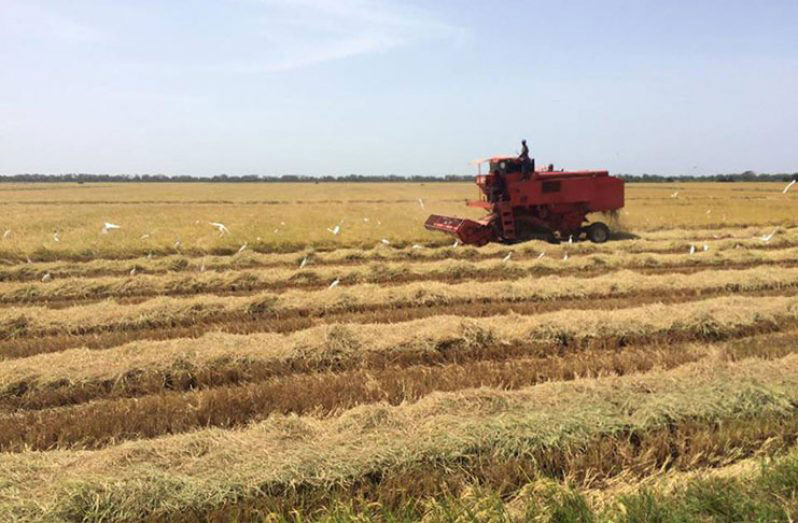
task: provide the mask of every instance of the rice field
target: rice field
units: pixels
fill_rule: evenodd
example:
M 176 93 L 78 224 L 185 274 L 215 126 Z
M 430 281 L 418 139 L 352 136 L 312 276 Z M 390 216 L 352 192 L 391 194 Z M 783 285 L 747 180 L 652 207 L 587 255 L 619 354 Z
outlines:
M 0 251 L 0 521 L 502 521 L 795 521 L 798 511 L 798 192 L 782 193 L 782 184 L 752 183 L 627 184 L 627 204 L 607 244 L 530 242 L 473 249 L 422 228 L 428 213 L 478 217 L 462 203 L 476 194 L 471 184 L 59 184 L 1 185 Z

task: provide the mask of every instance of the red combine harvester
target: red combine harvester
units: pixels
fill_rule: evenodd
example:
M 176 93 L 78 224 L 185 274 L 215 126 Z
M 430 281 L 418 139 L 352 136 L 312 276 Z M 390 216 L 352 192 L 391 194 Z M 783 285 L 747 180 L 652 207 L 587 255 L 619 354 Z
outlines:
M 424 224 L 427 229 L 445 232 L 456 237 L 463 244 L 482 246 L 490 242 L 512 243 L 529 239 L 537 234 L 545 234 L 550 241 L 572 237 L 575 241 L 584 236 L 596 243 L 606 242 L 610 234 L 608 226 L 601 222 L 587 223 L 587 213 L 616 211 L 624 206 L 624 181 L 609 175 L 607 171 L 554 171 L 551 165 L 546 171 L 535 171 L 533 161 L 528 172 L 524 173 L 522 160 L 514 157 L 496 157 L 489 160 L 489 174 L 477 176 L 476 182 L 481 192 L 479 200 L 467 202 L 468 206 L 486 209 L 491 213 L 478 220 L 431 215 Z

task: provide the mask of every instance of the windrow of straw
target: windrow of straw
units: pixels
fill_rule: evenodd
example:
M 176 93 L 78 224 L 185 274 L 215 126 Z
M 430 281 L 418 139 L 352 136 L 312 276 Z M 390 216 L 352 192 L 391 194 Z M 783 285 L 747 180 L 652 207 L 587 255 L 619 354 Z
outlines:
M 484 386 L 510 390 L 553 379 L 572 379 L 579 375 L 621 375 L 659 368 L 668 369 L 707 356 L 707 347 L 676 347 L 672 349 L 629 348 L 621 352 L 600 351 L 543 358 L 523 358 L 504 361 L 486 361 L 438 366 L 391 367 L 382 369 L 298 374 L 244 385 L 216 387 L 180 393 L 165 390 L 163 386 L 154 394 L 131 398 L 101 399 L 68 407 L 0 414 L 0 452 L 70 448 L 77 449 L 95 449 L 125 441 L 175 434 L 208 427 L 233 427 L 264 419 L 273 414 L 332 414 L 363 404 L 385 402 L 393 405 L 415 401 L 435 391 L 454 391 Z M 32 399 L 53 399 L 46 390 Z
M 387 503 L 402 503 L 413 497 L 452 492 L 475 480 L 508 490 L 540 476 L 569 477 L 590 485 L 625 471 L 643 475 L 662 469 L 727 464 L 761 450 L 765 444 L 770 452 L 791 444 L 798 435 L 798 356 L 792 355 L 775 362 L 748 359 L 734 364 L 708 359 L 673 370 L 616 378 L 587 379 L 543 384 L 509 393 L 485 389 L 456 393 L 436 393 L 413 404 L 397 406 L 376 405 L 357 407 L 337 417 L 275 416 L 241 430 L 205 430 L 153 440 L 130 442 L 96 451 L 61 451 L 0 454 L 4 480 L 0 485 L 0 515 L 5 519 L 49 519 L 118 520 L 173 517 L 192 519 L 211 512 L 255 505 L 284 510 L 310 508 L 328 503 L 335 494 Z
M 611 310 L 637 307 L 657 303 L 671 304 L 686 303 L 726 295 L 720 288 L 707 291 L 665 295 L 653 293 L 615 297 L 604 297 L 599 300 L 586 300 L 575 298 L 546 301 L 507 302 L 487 301 L 472 303 L 455 303 L 419 307 L 362 309 L 316 316 L 310 315 L 257 316 L 253 314 L 224 316 L 205 321 L 165 327 L 144 327 L 133 329 L 116 329 L 84 334 L 61 333 L 47 336 L 7 338 L 0 343 L 0 360 L 26 357 L 37 354 L 81 348 L 96 350 L 108 349 L 139 340 L 168 340 L 182 338 L 196 338 L 213 331 L 237 334 L 274 333 L 290 333 L 326 324 L 385 324 L 405 322 L 437 316 L 458 316 L 464 318 L 480 318 L 505 314 L 538 315 L 561 310 Z M 738 292 L 738 296 L 782 296 L 786 292 L 780 288 L 767 290 Z
M 278 292 L 293 288 L 313 288 L 326 287 L 336 278 L 343 286 L 370 283 L 382 286 L 403 284 L 416 281 L 495 281 L 553 274 L 573 275 L 584 278 L 621 269 L 634 269 L 639 272 L 657 271 L 692 272 L 716 268 L 731 269 L 771 266 L 794 267 L 798 262 L 798 248 L 768 251 L 732 250 L 695 254 L 594 254 L 569 259 L 566 264 L 562 259 L 552 258 L 511 260 L 507 262 L 496 260 L 471 262 L 450 260 L 420 264 L 396 263 L 372 263 L 354 267 L 343 266 L 297 269 L 244 270 L 227 272 L 179 273 L 155 276 L 142 274 L 97 278 L 70 278 L 41 283 L 0 283 L 0 303 L 13 303 L 92 300 L 109 298 L 150 297 L 159 295 L 184 296 L 208 293 L 221 294 L 248 294 L 266 290 Z
M 682 523 L 690 521 L 723 521 L 727 522 L 758 521 L 776 523 L 790 523 L 798 519 L 798 497 L 795 492 L 798 481 L 798 447 L 774 456 L 750 458 L 727 466 L 687 472 L 673 471 L 661 475 L 653 482 L 633 482 L 623 491 L 616 488 L 591 490 L 577 489 L 563 481 L 539 479 L 526 484 L 516 493 L 509 494 L 500 488 L 487 488 L 477 483 L 464 487 L 458 495 L 448 494 L 434 498 L 415 500 L 391 508 L 379 503 L 360 504 L 350 499 L 341 499 L 317 511 L 293 513 L 295 520 L 309 520 L 326 523 L 380 521 L 421 521 L 425 523 L 460 523 L 478 521 L 517 523 L 560 521 L 607 523 L 639 523 L 655 521 L 659 523 Z M 224 515 L 238 521 L 280 519 L 275 515 L 252 507 L 248 510 L 242 508 Z
M 447 284 L 436 282 L 420 282 L 394 287 L 365 284 L 342 288 L 307 291 L 292 290 L 281 294 L 264 293 L 250 297 L 223 297 L 199 296 L 188 298 L 158 298 L 135 305 L 121 305 L 111 301 L 54 310 L 43 307 L 12 307 L 0 311 L 0 339 L 60 334 L 86 334 L 114 330 L 169 327 L 241 317 L 285 317 L 293 315 L 310 316 L 381 309 L 417 308 L 462 303 L 522 303 L 574 298 L 587 299 L 637 295 L 686 293 L 694 295 L 711 291 L 736 292 L 791 289 L 798 285 L 798 268 L 755 268 L 745 270 L 711 271 L 692 274 L 644 275 L 629 271 L 620 271 L 589 279 L 574 277 L 531 277 L 505 282 L 472 282 L 457 284 Z
M 125 440 L 147 438 L 210 427 L 232 427 L 264 419 L 273 413 L 322 414 L 339 412 L 362 404 L 384 402 L 394 405 L 415 401 L 435 391 L 454 391 L 478 387 L 492 387 L 511 390 L 550 380 L 570 380 L 582 376 L 622 375 L 659 369 L 670 369 L 705 357 L 734 359 L 751 352 L 748 346 L 738 352 L 736 344 L 726 342 L 715 344 L 672 344 L 660 347 L 628 347 L 615 351 L 592 351 L 542 357 L 529 357 L 429 366 L 392 367 L 290 375 L 246 385 L 209 388 L 185 393 L 169 392 L 175 389 L 207 384 L 169 381 L 153 387 L 155 393 L 143 397 L 100 400 L 69 407 L 0 415 L 0 451 L 45 450 L 56 448 L 99 448 Z M 751 357 L 776 358 L 797 352 L 796 331 L 785 334 L 762 336 L 749 340 L 752 345 L 767 346 L 768 350 Z M 45 401 L 64 400 L 64 392 L 80 394 L 88 389 L 46 390 L 25 399 Z
M 567 251 L 574 261 L 581 256 L 596 255 L 612 256 L 686 254 L 692 245 L 701 250 L 706 242 L 711 253 L 731 251 L 753 251 L 758 252 L 798 247 L 798 229 L 779 229 L 769 242 L 760 240 L 761 229 L 732 229 L 715 233 L 695 231 L 693 236 L 681 233 L 672 238 L 658 233 L 656 239 L 647 239 L 645 235 L 640 239 L 602 244 L 581 243 L 554 245 L 538 241 L 533 241 L 511 246 L 492 244 L 478 249 L 466 246 L 454 248 L 449 244 L 445 247 L 395 248 L 383 245 L 366 250 L 344 248 L 327 251 L 308 250 L 290 253 L 262 253 L 247 249 L 234 255 L 192 257 L 185 254 L 175 253 L 126 259 L 89 258 L 79 263 L 73 260 L 24 263 L 13 263 L 11 259 L 0 257 L 11 265 L 0 266 L 0 281 L 39 281 L 48 272 L 53 279 L 86 278 L 109 276 L 128 276 L 133 268 L 138 274 L 196 273 L 202 270 L 222 272 L 239 270 L 272 268 L 295 269 L 304 261 L 308 268 L 332 266 L 339 267 L 375 262 L 428 263 L 444 260 L 485 261 L 500 259 L 512 252 L 513 260 L 536 259 L 542 251 L 546 253 L 543 263 L 553 258 L 560 259 Z
M 133 342 L 107 351 L 77 349 L 0 362 L 0 404 L 6 408 L 37 408 L 81 402 L 99 397 L 121 397 L 256 381 L 305 372 L 333 371 L 507 360 L 522 357 L 547 358 L 588 350 L 616 351 L 632 345 L 655 347 L 681 342 L 709 342 L 760 333 L 790 331 L 798 321 L 798 298 L 721 298 L 676 305 L 655 305 L 610 311 L 582 311 L 566 310 L 534 316 L 507 315 L 476 319 L 442 316 L 399 324 L 325 325 L 289 334 L 263 333 L 248 335 L 211 333 L 196 339 Z M 766 352 L 768 348 L 748 341 L 734 351 L 739 354 Z

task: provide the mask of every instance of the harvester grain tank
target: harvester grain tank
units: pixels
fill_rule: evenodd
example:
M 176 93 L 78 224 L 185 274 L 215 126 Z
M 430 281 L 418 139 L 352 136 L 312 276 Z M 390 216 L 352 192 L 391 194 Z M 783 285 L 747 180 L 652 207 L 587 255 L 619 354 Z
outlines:
M 601 221 L 588 222 L 587 214 L 599 212 L 616 212 L 624 206 L 624 180 L 609 175 L 607 171 L 557 171 L 551 166 L 543 170 L 525 169 L 521 159 L 513 157 L 494 157 L 489 160 L 489 174 L 476 176 L 476 183 L 480 191 L 480 200 L 467 202 L 468 206 L 482 208 L 490 212 L 479 220 L 430 215 L 425 224 L 426 229 L 445 232 L 457 238 L 464 244 L 482 246 L 490 242 L 512 243 L 528 239 L 543 232 L 551 240 L 571 238 L 577 240 L 585 237 L 595 243 L 606 242 L 610 235 L 609 227 Z

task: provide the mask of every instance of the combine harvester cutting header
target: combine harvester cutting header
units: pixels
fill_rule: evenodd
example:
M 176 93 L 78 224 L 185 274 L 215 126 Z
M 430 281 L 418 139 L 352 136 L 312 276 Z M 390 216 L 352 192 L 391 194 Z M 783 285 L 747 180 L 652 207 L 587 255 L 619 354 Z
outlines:
M 572 237 L 574 241 L 585 237 L 596 243 L 606 242 L 610 235 L 609 226 L 599 221 L 587 223 L 588 213 L 616 211 L 624 206 L 624 181 L 609 175 L 607 171 L 555 171 L 551 165 L 544 171 L 536 171 L 532 159 L 521 157 L 494 157 L 477 163 L 489 162 L 489 174 L 476 176 L 476 182 L 481 192 L 479 200 L 467 202 L 467 206 L 487 209 L 491 213 L 479 220 L 430 215 L 425 224 L 426 229 L 446 232 L 464 244 L 482 246 L 490 242 L 512 243 L 529 239 L 536 234 L 545 233 L 551 242 Z

